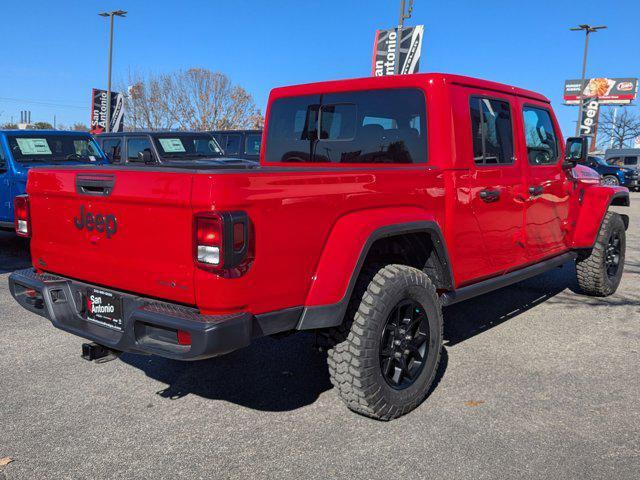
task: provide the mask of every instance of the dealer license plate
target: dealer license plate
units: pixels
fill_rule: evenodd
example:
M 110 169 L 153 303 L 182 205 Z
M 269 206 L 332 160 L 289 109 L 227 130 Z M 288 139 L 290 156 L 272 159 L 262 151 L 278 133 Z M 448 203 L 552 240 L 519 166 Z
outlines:
M 122 331 L 123 327 L 122 300 L 120 296 L 100 289 L 90 288 L 87 293 L 87 320 L 97 323 Z

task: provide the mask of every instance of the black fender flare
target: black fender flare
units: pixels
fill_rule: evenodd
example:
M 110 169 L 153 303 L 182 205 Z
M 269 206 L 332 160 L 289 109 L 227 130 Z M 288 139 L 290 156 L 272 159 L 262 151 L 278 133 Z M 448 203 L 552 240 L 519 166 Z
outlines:
M 358 278 L 371 247 L 377 240 L 409 233 L 427 233 L 431 238 L 437 258 L 443 268 L 444 277 L 442 281 L 444 290 L 454 290 L 454 278 L 450 260 L 442 232 L 438 224 L 433 221 L 416 221 L 412 222 L 383 226 L 373 231 L 366 241 L 361 250 L 356 266 L 351 275 L 346 292 L 342 299 L 334 304 L 304 307 L 302 314 L 296 328 L 298 330 L 307 330 L 339 326 L 342 322 Z

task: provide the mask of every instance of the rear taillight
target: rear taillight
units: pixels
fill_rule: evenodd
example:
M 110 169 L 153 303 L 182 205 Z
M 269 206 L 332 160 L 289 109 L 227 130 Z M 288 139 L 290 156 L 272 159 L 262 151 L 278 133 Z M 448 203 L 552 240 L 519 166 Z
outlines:
M 16 234 L 23 237 L 29 237 L 31 234 L 30 212 L 28 195 L 19 195 L 14 198 L 14 222 Z
M 250 223 L 246 212 L 204 212 L 196 215 L 194 219 L 194 258 L 197 265 L 204 269 L 222 272 L 233 272 L 242 274 L 245 269 L 240 267 L 246 266 L 251 257 L 251 250 Z
M 212 266 L 220 266 L 222 259 L 222 245 L 223 241 L 222 236 L 223 230 L 221 217 L 217 215 L 213 215 L 196 217 L 196 260 L 200 263 Z

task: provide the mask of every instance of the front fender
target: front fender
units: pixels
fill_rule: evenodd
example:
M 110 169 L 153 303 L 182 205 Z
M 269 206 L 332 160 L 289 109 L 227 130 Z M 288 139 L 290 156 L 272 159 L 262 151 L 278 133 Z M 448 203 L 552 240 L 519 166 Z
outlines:
M 605 215 L 612 204 L 625 206 L 629 206 L 630 202 L 628 189 L 624 187 L 620 187 L 596 185 L 591 185 L 578 192 L 578 207 L 572 239 L 571 247 L 575 249 L 592 248 L 595 243 L 596 239 Z

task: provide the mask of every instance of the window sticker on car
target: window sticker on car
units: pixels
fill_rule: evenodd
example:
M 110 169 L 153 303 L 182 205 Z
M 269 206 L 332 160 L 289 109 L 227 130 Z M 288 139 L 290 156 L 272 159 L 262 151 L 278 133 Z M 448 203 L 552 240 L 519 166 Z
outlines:
M 47 140 L 43 138 L 16 138 L 20 150 L 23 155 L 51 155 L 52 153 L 49 147 Z
M 185 148 L 182 142 L 179 138 L 160 138 L 159 141 L 163 149 L 166 153 L 185 152 Z

